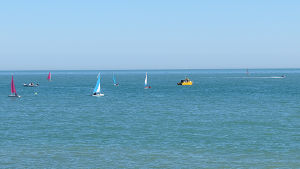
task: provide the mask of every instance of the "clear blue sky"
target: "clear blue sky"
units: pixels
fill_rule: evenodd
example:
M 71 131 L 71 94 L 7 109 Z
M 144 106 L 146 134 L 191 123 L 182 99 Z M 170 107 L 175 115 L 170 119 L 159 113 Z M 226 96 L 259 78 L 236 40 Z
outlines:
M 0 70 L 35 69 L 143 69 L 214 68 L 300 68 L 300 1 L 296 0 L 209 0 L 205 1 L 197 0 L 153 0 L 149 1 L 135 0 L 129 1 L 123 0 L 101 1 L 51 0 L 19 1 L 3 1 L 0 5 Z

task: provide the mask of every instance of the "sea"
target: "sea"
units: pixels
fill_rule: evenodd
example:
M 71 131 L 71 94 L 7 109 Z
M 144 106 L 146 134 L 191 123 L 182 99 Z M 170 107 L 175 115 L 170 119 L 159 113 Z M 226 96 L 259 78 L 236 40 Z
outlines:
M 179 168 L 300 168 L 300 69 L 249 69 L 248 76 L 245 69 L 207 70 L 114 70 L 66 71 L 52 70 L 52 81 L 47 81 L 48 71 L 0 71 L 0 168 Z M 92 93 L 97 81 L 97 76 L 100 71 L 101 87 L 104 97 L 91 97 Z M 10 98 L 10 82 L 13 74 L 17 92 L 22 98 Z M 194 82 L 192 86 L 180 86 L 176 84 L 187 77 Z M 23 83 L 39 82 L 39 87 L 24 87 Z M 144 83 L 146 71 L 151 89 L 144 89 Z M 113 73 L 120 86 L 113 86 Z M 285 78 L 280 77 L 285 74 Z

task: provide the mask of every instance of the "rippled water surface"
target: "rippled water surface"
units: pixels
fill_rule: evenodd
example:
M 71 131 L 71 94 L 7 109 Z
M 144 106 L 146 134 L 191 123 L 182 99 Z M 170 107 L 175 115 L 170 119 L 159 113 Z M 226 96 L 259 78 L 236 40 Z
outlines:
M 121 86 L 115 87 L 112 83 L 112 71 L 102 71 L 102 85 L 105 96 L 100 98 L 90 96 L 97 79 L 98 71 L 52 71 L 52 82 L 46 81 L 48 71 L 30 71 L 0 72 L 0 168 L 7 168 L 147 168 L 273 168 L 300 168 L 300 69 L 278 69 L 276 70 L 250 70 L 250 76 L 245 75 L 245 70 L 178 70 L 148 71 L 149 81 L 152 88 L 147 90 L 143 88 L 145 75 L 145 71 L 113 71 Z M 10 92 L 10 81 L 13 73 L 17 92 L 23 97 L 18 99 L 6 97 Z M 178 86 L 175 84 L 187 75 L 194 81 L 194 86 Z M 32 81 L 39 82 L 40 86 L 36 88 L 29 88 L 23 87 L 23 83 Z M 286 73 L 287 78 L 277 78 Z

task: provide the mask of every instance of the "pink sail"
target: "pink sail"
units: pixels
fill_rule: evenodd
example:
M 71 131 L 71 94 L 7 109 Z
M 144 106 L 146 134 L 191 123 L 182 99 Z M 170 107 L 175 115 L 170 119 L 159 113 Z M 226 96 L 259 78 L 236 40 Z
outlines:
M 51 72 L 49 72 L 47 80 L 48 79 L 50 82 L 51 78 Z
M 11 93 L 15 93 L 16 95 L 16 91 L 13 79 L 13 75 L 12 77 L 11 84 Z

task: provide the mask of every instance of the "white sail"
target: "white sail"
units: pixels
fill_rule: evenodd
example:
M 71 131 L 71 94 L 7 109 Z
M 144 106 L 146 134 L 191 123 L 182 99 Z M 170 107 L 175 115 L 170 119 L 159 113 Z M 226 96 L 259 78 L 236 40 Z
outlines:
M 99 83 L 96 93 L 100 93 L 100 88 L 101 90 L 100 84 L 101 83 Z
M 147 86 L 147 71 L 146 73 L 145 82 L 145 86 Z
M 101 91 L 101 86 L 100 77 L 100 73 L 99 73 L 97 78 L 98 78 L 96 85 L 94 89 L 92 97 L 93 96 L 98 96 L 96 97 L 100 96 L 104 96 L 103 92 L 102 94 Z
M 98 79 L 95 87 L 93 93 L 100 93 L 100 88 L 101 90 L 100 83 L 101 85 L 100 80 L 100 72 L 97 77 Z

